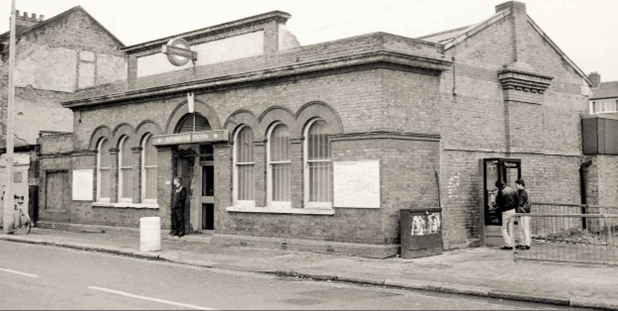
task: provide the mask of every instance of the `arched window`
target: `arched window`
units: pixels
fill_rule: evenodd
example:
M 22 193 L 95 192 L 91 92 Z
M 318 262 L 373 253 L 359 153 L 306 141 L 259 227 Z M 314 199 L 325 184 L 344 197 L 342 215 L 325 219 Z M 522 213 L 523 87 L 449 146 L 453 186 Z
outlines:
M 254 156 L 254 150 L 253 141 L 254 137 L 252 129 L 249 127 L 245 126 L 236 132 L 234 143 L 234 202 L 236 205 L 251 206 L 255 206 L 254 192 L 255 176 L 254 169 L 255 165 Z
M 305 156 L 304 158 L 305 194 L 306 207 L 323 208 L 332 208 L 332 164 L 330 152 L 330 145 L 328 137 L 328 124 L 323 120 L 317 119 L 310 122 L 305 131 Z
M 208 121 L 205 117 L 198 113 L 191 113 L 193 114 L 188 114 L 183 117 L 179 122 L 175 132 L 176 133 L 197 132 L 210 131 L 211 127 Z
M 157 203 L 157 150 L 152 143 L 154 135 L 150 134 L 143 140 L 142 149 L 142 197 L 144 203 Z
M 99 143 L 97 147 L 97 202 L 109 202 L 111 194 L 111 158 L 109 150 L 110 148 L 110 142 L 106 139 L 102 139 Z
M 287 207 L 291 207 L 291 167 L 289 129 L 285 124 L 279 123 L 271 128 L 268 135 L 268 147 L 267 152 L 268 170 L 267 174 L 268 186 L 268 202 L 269 206 Z
M 122 202 L 132 202 L 133 175 L 132 168 L 132 162 L 131 139 L 125 136 L 121 139 L 119 147 L 120 152 L 119 157 L 119 201 Z

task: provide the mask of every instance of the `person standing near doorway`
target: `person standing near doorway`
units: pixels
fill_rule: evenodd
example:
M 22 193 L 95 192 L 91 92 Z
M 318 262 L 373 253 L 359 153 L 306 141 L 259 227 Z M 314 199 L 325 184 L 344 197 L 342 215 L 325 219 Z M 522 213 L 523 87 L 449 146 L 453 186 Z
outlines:
M 529 193 L 525 186 L 525 182 L 523 179 L 519 179 L 515 182 L 517 190 L 517 196 L 518 200 L 517 213 L 523 213 L 525 214 L 530 213 L 531 207 L 530 198 Z M 521 244 L 516 247 L 522 250 L 526 250 L 530 249 L 531 242 L 530 227 L 530 217 L 526 216 L 521 216 L 519 222 L 519 235 Z
M 187 191 L 182 185 L 180 177 L 174 177 L 173 184 L 174 188 L 172 202 L 172 236 L 176 236 L 180 237 L 184 236 L 185 232 L 184 215 L 184 208 L 186 199 L 186 195 Z
M 498 190 L 498 194 L 496 196 L 496 200 L 495 204 L 498 210 L 502 212 L 502 226 L 501 231 L 505 244 L 501 249 L 508 250 L 512 250 L 514 242 L 514 219 L 515 209 L 517 206 L 517 194 L 516 190 L 508 186 L 503 181 L 499 180 L 494 184 Z

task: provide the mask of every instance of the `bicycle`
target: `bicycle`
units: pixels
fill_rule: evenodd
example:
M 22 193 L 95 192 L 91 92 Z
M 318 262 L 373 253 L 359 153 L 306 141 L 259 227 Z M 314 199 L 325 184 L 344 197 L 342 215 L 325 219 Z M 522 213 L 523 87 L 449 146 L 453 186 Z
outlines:
M 18 202 L 14 206 L 14 230 L 16 234 L 27 235 L 31 232 L 33 224 L 27 212 L 23 211 L 24 196 L 19 196 L 15 195 L 15 202 Z

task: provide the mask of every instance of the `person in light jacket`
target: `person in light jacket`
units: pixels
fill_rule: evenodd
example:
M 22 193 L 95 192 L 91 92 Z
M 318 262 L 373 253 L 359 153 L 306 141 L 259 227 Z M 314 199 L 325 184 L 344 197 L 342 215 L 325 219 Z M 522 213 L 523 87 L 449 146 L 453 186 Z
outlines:
M 526 188 L 524 179 L 519 179 L 515 182 L 517 190 L 517 196 L 518 200 L 517 213 L 530 213 L 531 207 L 530 198 L 528 190 Z M 530 249 L 531 244 L 530 225 L 530 217 L 522 216 L 519 221 L 519 235 L 521 244 L 516 247 L 522 250 L 526 250 Z

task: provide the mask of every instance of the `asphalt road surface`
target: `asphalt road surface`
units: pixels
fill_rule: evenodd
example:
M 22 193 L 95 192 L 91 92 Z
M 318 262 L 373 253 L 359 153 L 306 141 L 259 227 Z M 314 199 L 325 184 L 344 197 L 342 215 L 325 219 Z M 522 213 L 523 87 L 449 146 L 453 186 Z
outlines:
M 195 267 L 45 246 L 0 242 L 0 309 L 168 309 L 172 310 L 247 309 L 369 309 L 378 310 L 399 309 L 453 309 L 457 310 L 536 309 L 569 309 L 552 306 L 461 296 L 387 289 L 378 287 L 365 287 L 329 282 L 320 282 L 256 274 Z

